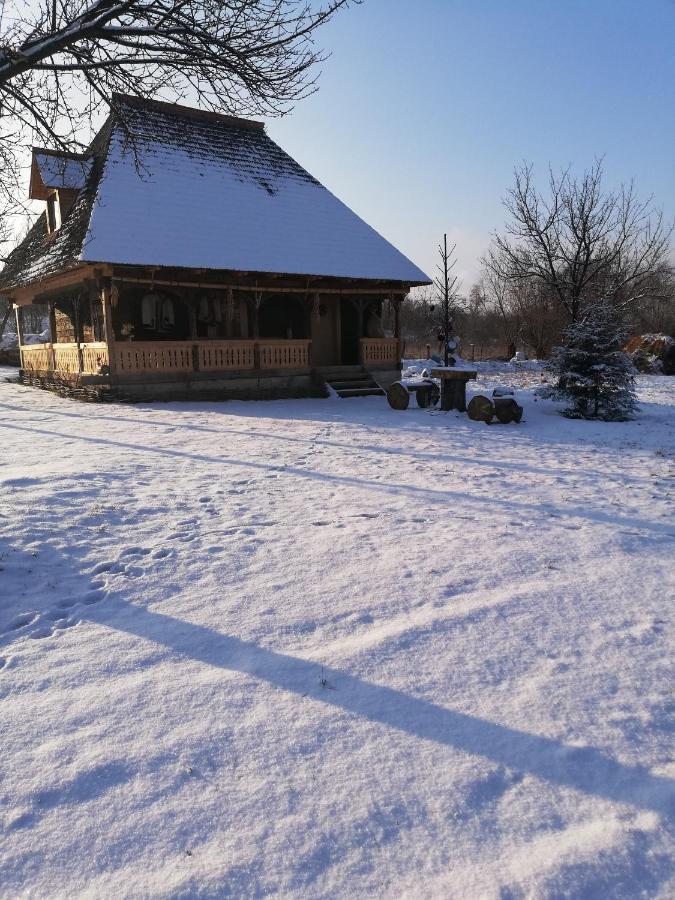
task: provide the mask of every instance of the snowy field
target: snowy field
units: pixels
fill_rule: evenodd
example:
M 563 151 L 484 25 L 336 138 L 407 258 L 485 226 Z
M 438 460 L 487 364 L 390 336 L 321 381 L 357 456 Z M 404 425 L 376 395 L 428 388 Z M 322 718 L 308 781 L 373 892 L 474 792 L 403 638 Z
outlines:
M 0 894 L 5 897 L 255 897 L 626 898 L 675 896 L 674 504 L 675 379 L 639 378 L 642 415 L 633 423 L 601 424 L 565 420 L 531 393 L 539 375 L 493 370 L 481 388 L 513 382 L 526 411 L 522 425 L 486 426 L 454 413 L 423 410 L 391 411 L 383 398 L 214 404 L 99 405 L 78 403 L 14 384 L 0 383 L 0 687 L 2 751 L 0 769 Z

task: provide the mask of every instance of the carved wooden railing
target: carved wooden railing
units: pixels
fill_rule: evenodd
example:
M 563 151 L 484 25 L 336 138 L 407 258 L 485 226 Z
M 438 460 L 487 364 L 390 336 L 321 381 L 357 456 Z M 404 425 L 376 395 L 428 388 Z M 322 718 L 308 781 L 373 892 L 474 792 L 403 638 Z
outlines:
M 311 340 L 258 340 L 259 365 L 260 369 L 300 369 L 309 367 L 311 358 Z
M 79 351 L 77 343 L 55 344 L 49 343 L 25 345 L 21 347 L 21 355 L 22 367 L 26 371 L 35 373 L 76 374 L 98 374 L 101 366 L 108 365 L 108 347 L 103 341 L 94 343 L 80 344 Z M 82 361 L 80 364 L 80 353 Z
M 54 369 L 54 355 L 51 343 L 44 343 L 21 346 L 20 350 L 21 360 L 21 367 L 26 371 L 34 373 L 41 372 L 52 372 Z
M 94 342 L 81 345 L 83 364 L 83 372 L 87 374 L 99 374 L 101 367 L 109 365 L 109 358 L 108 347 L 105 342 Z
M 58 373 L 71 374 L 76 374 L 80 372 L 80 360 L 77 345 L 73 344 L 53 344 L 54 364 L 54 371 Z
M 391 366 L 395 368 L 399 365 L 400 359 L 400 341 L 396 338 L 363 338 L 361 341 L 361 360 L 363 365 L 367 368 L 370 366 L 375 367 L 380 367 Z
M 239 341 L 225 340 L 200 341 L 197 345 L 198 351 L 198 363 L 200 371 L 244 370 L 255 368 L 254 342 L 246 340 Z
M 250 340 L 213 340 L 115 343 L 115 370 L 117 374 L 171 373 L 272 370 L 281 369 L 309 369 L 311 356 L 311 340 Z
M 133 341 L 114 343 L 114 350 L 115 372 L 122 374 L 153 373 L 187 373 L 193 371 L 193 341 L 167 341 L 147 342 Z
M 147 374 L 182 374 L 201 372 L 309 369 L 311 362 L 311 340 L 266 340 L 210 340 L 196 341 L 116 342 L 113 346 L 113 372 L 122 375 Z M 108 346 L 102 342 L 80 344 L 79 353 L 77 344 L 42 344 L 21 346 L 22 368 L 28 372 L 50 374 L 99 374 L 101 367 L 110 365 Z

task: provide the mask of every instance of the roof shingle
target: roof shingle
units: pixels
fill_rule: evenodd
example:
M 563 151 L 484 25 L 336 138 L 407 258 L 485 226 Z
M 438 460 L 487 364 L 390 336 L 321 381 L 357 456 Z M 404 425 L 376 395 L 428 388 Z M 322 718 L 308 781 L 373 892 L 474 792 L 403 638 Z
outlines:
M 10 259 L 0 276 L 0 287 L 19 277 L 23 284 L 79 261 L 244 271 L 428 283 L 430 278 L 323 186 L 268 137 L 260 123 L 249 123 L 160 103 L 118 100 L 122 107 L 124 124 L 111 120 L 109 140 L 101 141 L 86 187 L 58 233 L 48 238 L 39 223 Z

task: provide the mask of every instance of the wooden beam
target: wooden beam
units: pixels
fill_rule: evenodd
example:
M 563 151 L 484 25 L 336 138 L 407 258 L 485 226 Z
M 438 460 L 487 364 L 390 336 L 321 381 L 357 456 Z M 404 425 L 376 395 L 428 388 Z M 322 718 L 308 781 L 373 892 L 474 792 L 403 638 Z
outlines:
M 66 288 L 80 284 L 88 278 L 94 277 L 94 266 L 87 265 L 76 268 L 24 286 L 13 289 L 12 298 L 15 304 L 23 306 L 31 304 L 42 299 L 45 303 L 49 296 L 61 292 Z
M 216 290 L 234 290 L 251 292 L 284 293 L 296 293 L 305 294 L 307 290 L 306 286 L 301 285 L 291 287 L 272 285 L 268 286 L 231 282 L 212 282 L 176 280 L 115 274 L 114 278 L 120 284 L 149 284 L 175 288 L 182 287 Z M 384 285 L 377 288 L 364 288 L 347 286 L 338 288 L 326 287 L 315 287 L 322 294 L 353 295 L 371 295 L 383 297 L 388 295 L 399 294 L 403 297 L 408 293 L 408 288 L 404 287 L 399 290 L 393 290 Z
M 104 278 L 101 285 L 101 299 L 103 310 L 103 318 L 104 336 L 108 349 L 109 371 L 111 375 L 115 372 L 115 346 L 114 332 L 112 320 L 112 305 L 111 301 L 112 289 L 111 278 Z

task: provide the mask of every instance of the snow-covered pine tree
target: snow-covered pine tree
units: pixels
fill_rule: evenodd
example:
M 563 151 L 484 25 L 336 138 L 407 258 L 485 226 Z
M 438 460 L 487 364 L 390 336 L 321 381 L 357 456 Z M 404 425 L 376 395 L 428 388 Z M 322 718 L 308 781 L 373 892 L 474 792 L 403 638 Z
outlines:
M 638 408 L 634 385 L 635 370 L 629 356 L 623 349 L 627 339 L 627 332 L 619 311 L 607 302 L 594 306 L 581 321 L 571 324 L 564 332 L 563 345 L 555 349 L 548 367 L 558 378 L 558 383 L 548 395 L 568 401 L 569 405 L 563 412 L 567 417 L 619 421 L 633 418 Z

